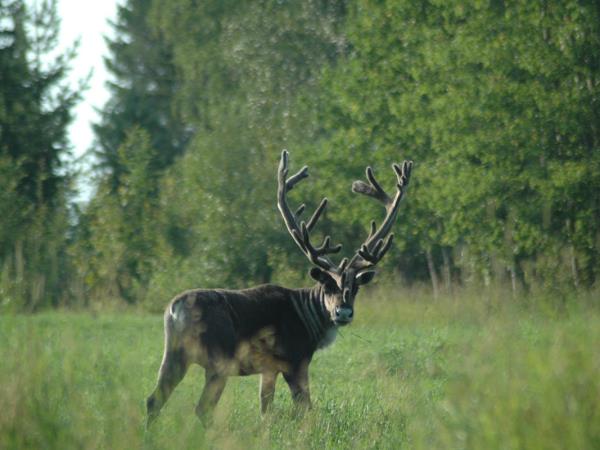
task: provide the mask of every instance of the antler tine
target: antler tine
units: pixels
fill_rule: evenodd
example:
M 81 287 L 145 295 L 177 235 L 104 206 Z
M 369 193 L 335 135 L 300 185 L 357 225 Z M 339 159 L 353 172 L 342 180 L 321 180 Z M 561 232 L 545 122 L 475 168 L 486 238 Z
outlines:
M 343 258 L 338 267 L 339 267 L 340 271 L 344 272 L 343 271 L 346 269 L 347 263 L 348 265 L 349 259 L 348 258 Z
M 321 246 L 315 249 L 316 250 L 318 254 L 334 253 L 338 253 L 342 249 L 342 245 L 340 244 L 337 245 L 333 247 L 330 246 L 330 242 L 331 240 L 330 236 L 326 236 Z
M 334 247 L 330 247 L 330 236 L 326 236 L 323 243 L 320 247 L 314 247 L 310 241 L 309 231 L 306 224 L 302 221 L 301 228 L 303 237 L 303 241 L 306 246 L 308 250 L 310 250 L 311 255 L 322 256 L 326 254 L 339 252 L 341 249 L 343 245 L 339 244 Z
M 361 180 L 358 180 L 353 183 L 352 188 L 353 192 L 360 193 L 374 198 L 383 203 L 386 207 L 390 204 L 391 200 L 387 194 L 382 188 L 377 181 L 374 175 L 372 168 L 369 165 L 366 169 L 366 177 L 369 182 L 368 184 Z
M 394 238 L 394 234 L 390 233 L 387 238 L 383 245 L 383 247 L 379 251 L 377 256 L 377 260 L 381 260 L 390 248 Z
M 307 227 L 308 231 L 312 231 L 317 222 L 325 208 L 327 206 L 328 200 L 327 198 L 323 198 L 321 202 L 309 220 L 307 224 Z
M 294 214 L 297 219 L 301 214 L 302 214 L 305 209 L 306 205 L 304 203 L 299 206 Z
M 301 169 L 295 174 L 289 178 L 286 182 L 286 190 L 288 191 L 292 190 L 295 185 L 300 181 L 303 179 L 308 177 L 308 168 L 309 167 L 305 166 Z
M 341 274 L 340 269 L 325 255 L 341 251 L 341 245 L 330 247 L 331 238 L 327 236 L 320 247 L 315 248 L 310 241 L 310 232 L 314 227 L 322 214 L 327 204 L 327 199 L 324 198 L 307 223 L 303 222 L 299 225 L 297 219 L 300 214 L 304 211 L 306 205 L 302 204 L 293 214 L 287 203 L 286 195 L 297 183 L 308 176 L 308 168 L 305 166 L 295 174 L 286 180 L 288 169 L 289 155 L 287 151 L 283 149 L 278 170 L 278 208 L 284 220 L 286 227 L 296 243 L 312 263 L 334 274 Z
M 363 244 L 363 246 L 358 250 L 358 254 L 364 259 L 370 262 L 375 262 L 375 263 L 381 259 L 389 249 L 393 240 L 394 234 L 390 233 L 385 240 L 381 239 L 376 243 L 375 247 L 370 251 L 367 246 Z
M 407 186 L 409 181 L 410 176 L 413 162 L 411 161 L 404 161 L 401 167 L 398 164 L 394 163 L 393 168 L 396 174 L 398 181 L 398 188 L 400 189 Z
M 368 237 L 369 240 L 375 233 L 376 231 L 376 224 L 375 220 L 371 220 L 370 227 L 371 227 L 370 230 Z
M 397 178 L 397 192 L 392 200 L 375 179 L 371 166 L 366 168 L 366 173 L 368 184 L 360 180 L 353 183 L 352 191 L 372 197 L 383 203 L 386 208 L 386 216 L 378 229 L 374 221 L 371 222 L 371 228 L 367 239 L 353 257 L 348 266 L 360 270 L 376 265 L 387 252 L 392 244 L 393 236 L 390 231 L 396 218 L 400 202 L 403 196 L 405 187 L 408 185 L 412 167 L 412 161 L 404 161 L 401 166 L 394 163 L 392 166 Z

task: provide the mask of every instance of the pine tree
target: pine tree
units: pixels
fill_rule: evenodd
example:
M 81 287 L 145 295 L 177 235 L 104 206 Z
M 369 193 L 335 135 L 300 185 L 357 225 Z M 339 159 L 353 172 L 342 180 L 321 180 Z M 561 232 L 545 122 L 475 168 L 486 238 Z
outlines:
M 59 21 L 56 14 L 56 1 L 40 1 L 34 9 L 28 10 L 25 1 L 0 0 L 0 169 L 1 177 L 0 254 L 0 290 L 3 294 L 5 304 L 22 309 L 34 309 L 45 304 L 58 302 L 64 295 L 67 277 L 65 255 L 68 224 L 66 199 L 69 188 L 70 174 L 64 163 L 69 151 L 67 139 L 67 127 L 72 118 L 72 110 L 79 98 L 79 89 L 68 86 L 65 81 L 73 51 L 55 57 L 59 27 Z
M 0 156 L 8 157 L 23 168 L 24 175 L 19 185 L 19 193 L 35 204 L 52 203 L 56 200 L 65 176 L 62 167 L 64 156 L 68 154 L 67 127 L 72 118 L 72 108 L 79 99 L 79 92 L 64 85 L 64 78 L 68 71 L 73 52 L 58 56 L 51 61 L 49 54 L 57 47 L 58 39 L 59 21 L 56 14 L 55 1 L 43 1 L 36 10 L 29 12 L 24 1 L 11 1 L 1 0 L 0 5 Z
M 118 19 L 113 25 L 115 38 L 107 40 L 111 55 L 105 59 L 105 63 L 113 78 L 109 85 L 111 98 L 100 112 L 102 121 L 94 126 L 99 147 L 94 151 L 98 161 L 99 168 L 109 176 L 113 192 L 118 189 L 124 168 L 120 162 L 119 149 L 131 129 L 138 128 L 145 130 L 150 136 L 150 145 L 158 151 L 152 164 L 156 169 L 163 169 L 169 166 L 177 155 L 183 151 L 190 134 L 177 114 L 174 102 L 174 95 L 178 86 L 177 74 L 173 62 L 173 54 L 170 46 L 150 23 L 151 0 L 130 0 L 118 7 Z

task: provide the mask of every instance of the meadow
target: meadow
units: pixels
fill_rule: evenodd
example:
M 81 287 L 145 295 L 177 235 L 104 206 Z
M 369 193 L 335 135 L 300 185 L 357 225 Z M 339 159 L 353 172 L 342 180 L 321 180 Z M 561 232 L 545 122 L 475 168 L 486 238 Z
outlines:
M 310 371 L 313 409 L 304 415 L 294 410 L 284 380 L 279 377 L 275 401 L 269 414 L 262 419 L 258 412 L 258 377 L 231 377 L 210 428 L 205 429 L 192 412 L 203 385 L 203 370 L 193 368 L 173 395 L 157 422 L 147 433 L 144 429 L 145 399 L 153 387 L 162 353 L 162 317 L 132 310 L 97 313 L 52 311 L 31 315 L 0 315 L 0 449 L 96 449 L 278 448 L 551 449 L 600 449 L 600 306 L 595 294 L 511 297 L 500 291 L 456 294 L 436 301 L 421 291 L 386 291 L 379 289 L 365 293 L 357 300 L 355 324 L 341 330 L 334 345 L 316 354 Z

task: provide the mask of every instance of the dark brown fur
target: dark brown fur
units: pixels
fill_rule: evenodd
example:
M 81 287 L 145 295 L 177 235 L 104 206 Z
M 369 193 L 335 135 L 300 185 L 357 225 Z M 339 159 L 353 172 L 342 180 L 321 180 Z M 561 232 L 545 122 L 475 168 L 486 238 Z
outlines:
M 323 306 L 326 299 L 325 288 L 319 285 L 311 289 L 288 289 L 273 285 L 264 285 L 252 289 L 240 290 L 190 290 L 174 298 L 165 311 L 165 348 L 156 388 L 147 401 L 149 421 L 156 417 L 158 413 L 191 364 L 198 364 L 206 369 L 206 384 L 195 412 L 202 418 L 218 401 L 228 376 L 261 374 L 260 399 L 261 411 L 265 412 L 273 398 L 276 378 L 281 372 L 289 386 L 294 400 L 301 405 L 310 407 L 310 396 L 308 382 L 308 367 L 313 355 L 328 332 L 336 327 L 329 313 Z M 319 312 L 321 329 L 317 335 L 309 333 L 293 303 L 312 302 Z

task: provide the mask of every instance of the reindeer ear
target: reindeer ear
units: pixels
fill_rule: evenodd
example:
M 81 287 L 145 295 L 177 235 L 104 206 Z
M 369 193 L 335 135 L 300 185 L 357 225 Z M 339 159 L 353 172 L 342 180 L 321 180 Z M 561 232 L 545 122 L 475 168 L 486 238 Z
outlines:
M 357 275 L 355 279 L 357 284 L 360 285 L 364 285 L 372 281 L 376 273 L 375 271 L 366 271 L 361 273 Z
M 315 280 L 323 284 L 329 284 L 333 283 L 335 285 L 335 281 L 331 275 L 325 271 L 318 267 L 313 267 L 310 271 L 310 276 Z

